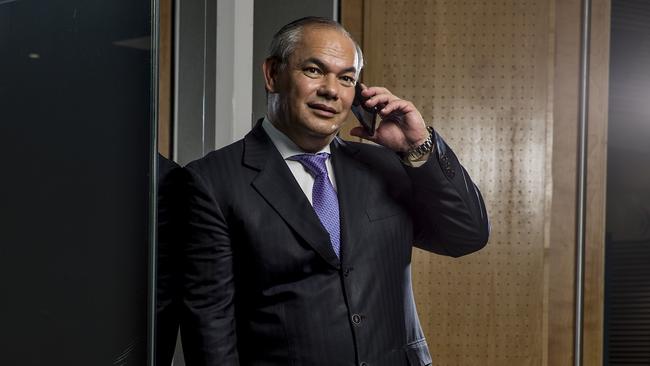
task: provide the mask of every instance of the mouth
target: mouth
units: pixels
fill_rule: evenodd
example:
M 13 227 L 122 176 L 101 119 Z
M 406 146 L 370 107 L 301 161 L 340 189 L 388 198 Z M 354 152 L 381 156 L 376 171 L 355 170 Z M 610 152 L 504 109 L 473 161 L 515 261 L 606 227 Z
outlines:
M 317 114 L 330 117 L 335 115 L 338 114 L 337 110 L 325 104 L 319 103 L 308 103 L 307 105 L 317 113 Z

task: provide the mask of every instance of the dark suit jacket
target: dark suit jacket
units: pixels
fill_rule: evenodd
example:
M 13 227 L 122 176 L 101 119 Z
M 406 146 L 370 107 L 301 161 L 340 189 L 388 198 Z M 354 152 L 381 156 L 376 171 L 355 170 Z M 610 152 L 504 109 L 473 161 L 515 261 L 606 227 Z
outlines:
M 167 366 L 171 364 L 175 348 L 177 334 L 179 328 L 181 292 L 180 259 L 182 255 L 182 248 L 181 244 L 183 223 L 185 220 L 182 190 L 183 172 L 178 165 L 158 154 L 158 198 L 157 232 L 158 246 L 156 302 L 156 332 L 155 336 L 156 356 L 155 364 Z
M 189 235 L 185 248 L 184 309 L 181 328 L 184 350 L 188 365 L 384 365 L 389 366 L 430 364 L 431 359 L 419 322 L 412 293 L 410 268 L 412 245 L 443 255 L 460 256 L 484 247 L 488 237 L 487 215 L 479 192 L 444 141 L 436 135 L 436 154 L 420 168 L 405 167 L 394 153 L 382 147 L 336 140 L 332 144 L 332 162 L 338 189 L 341 221 L 341 257 L 340 262 L 331 247 L 329 236 L 274 145 L 259 123 L 244 139 L 189 164 L 186 169 L 188 175 Z

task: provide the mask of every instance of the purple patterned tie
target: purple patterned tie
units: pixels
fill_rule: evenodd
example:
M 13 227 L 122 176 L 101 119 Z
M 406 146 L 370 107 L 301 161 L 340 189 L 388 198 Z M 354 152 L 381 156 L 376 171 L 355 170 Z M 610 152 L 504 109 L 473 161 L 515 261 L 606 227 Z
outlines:
M 326 164 L 329 154 L 323 152 L 316 154 L 303 154 L 290 157 L 290 159 L 300 162 L 309 172 L 315 179 L 312 191 L 312 205 L 322 224 L 328 232 L 330 236 L 332 246 L 338 258 L 340 255 L 340 229 L 339 208 L 337 195 L 329 179 Z

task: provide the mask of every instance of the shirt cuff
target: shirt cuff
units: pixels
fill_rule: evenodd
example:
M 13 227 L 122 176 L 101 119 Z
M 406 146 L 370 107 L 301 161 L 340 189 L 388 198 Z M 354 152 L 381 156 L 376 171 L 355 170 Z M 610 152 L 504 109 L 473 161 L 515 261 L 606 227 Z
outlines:
M 419 159 L 415 161 L 411 161 L 405 158 L 400 159 L 404 165 L 409 167 L 418 168 L 425 164 L 428 160 L 431 155 L 431 152 L 424 155 Z

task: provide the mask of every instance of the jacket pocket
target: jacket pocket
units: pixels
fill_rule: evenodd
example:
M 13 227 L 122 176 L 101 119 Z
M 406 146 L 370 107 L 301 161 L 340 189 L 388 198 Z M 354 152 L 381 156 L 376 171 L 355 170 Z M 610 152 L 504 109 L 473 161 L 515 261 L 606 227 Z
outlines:
M 424 366 L 431 365 L 432 361 L 428 348 L 428 346 L 424 338 L 410 343 L 405 346 L 405 350 L 409 364 L 411 366 Z
M 393 204 L 389 204 L 384 202 L 385 203 L 376 204 L 366 208 L 366 213 L 370 222 L 375 221 L 383 219 L 388 218 L 402 214 L 403 212 L 399 207 Z

